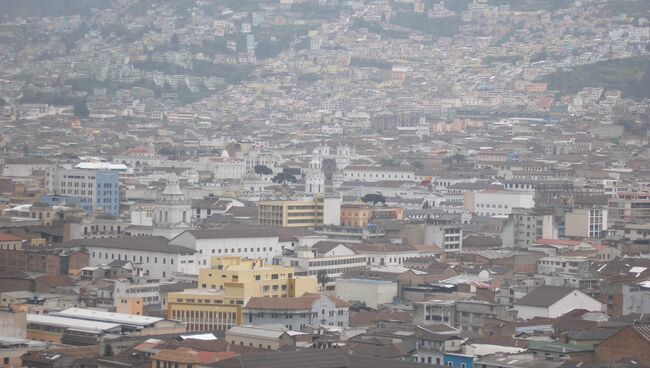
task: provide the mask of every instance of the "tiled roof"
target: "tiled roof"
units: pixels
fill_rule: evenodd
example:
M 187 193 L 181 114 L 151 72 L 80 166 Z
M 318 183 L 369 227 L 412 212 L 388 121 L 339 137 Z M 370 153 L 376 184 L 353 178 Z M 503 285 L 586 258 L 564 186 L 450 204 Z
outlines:
M 0 233 L 0 241 L 21 241 L 24 239 L 17 236 L 11 234 L 5 233 Z
M 139 237 L 129 237 L 101 239 L 89 239 L 73 240 L 61 244 L 61 246 L 68 247 L 94 247 L 119 249 L 145 251 L 146 252 L 171 253 L 195 253 L 195 250 L 180 246 L 168 244 L 168 240 L 161 236 Z
M 314 303 L 320 298 L 320 294 L 306 294 L 299 297 L 290 297 L 272 298 L 256 297 L 250 298 L 244 309 L 250 309 L 277 310 L 306 310 L 311 309 Z M 326 297 L 333 301 L 337 307 L 346 307 L 350 305 L 347 302 L 334 296 L 326 295 Z
M 554 286 L 544 285 L 535 289 L 515 302 L 515 305 L 520 305 L 540 307 L 549 307 L 572 292 L 577 291 L 577 289 Z

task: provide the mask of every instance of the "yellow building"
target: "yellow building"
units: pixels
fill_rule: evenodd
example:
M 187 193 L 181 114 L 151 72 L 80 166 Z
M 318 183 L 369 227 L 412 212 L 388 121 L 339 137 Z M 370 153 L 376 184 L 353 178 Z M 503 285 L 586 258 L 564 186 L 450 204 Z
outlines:
M 242 315 L 241 308 L 252 297 L 291 297 L 300 296 L 308 292 L 317 292 L 317 281 L 315 276 L 295 277 L 293 268 L 276 265 L 267 264 L 261 259 L 248 260 L 237 257 L 212 257 L 210 268 L 200 269 L 198 280 L 200 289 L 192 289 L 168 294 L 168 318 L 185 322 L 189 331 L 214 330 L 226 330 L 235 325 L 240 324 Z
M 323 198 L 318 197 L 313 199 L 301 200 L 271 201 L 262 201 L 258 202 L 258 217 L 260 225 L 267 225 L 289 227 L 302 227 L 322 225 L 324 217 Z

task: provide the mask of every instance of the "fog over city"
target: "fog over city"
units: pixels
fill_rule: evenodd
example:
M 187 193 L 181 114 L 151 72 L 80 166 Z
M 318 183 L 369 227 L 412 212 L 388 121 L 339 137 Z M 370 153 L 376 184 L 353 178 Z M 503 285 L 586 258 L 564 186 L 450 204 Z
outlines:
M 0 0 L 0 368 L 650 368 L 650 0 Z

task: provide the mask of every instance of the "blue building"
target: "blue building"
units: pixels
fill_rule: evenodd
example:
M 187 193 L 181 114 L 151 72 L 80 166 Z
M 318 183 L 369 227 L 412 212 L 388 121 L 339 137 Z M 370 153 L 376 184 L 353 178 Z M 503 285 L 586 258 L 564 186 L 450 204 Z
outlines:
M 93 205 L 92 198 L 78 197 L 71 196 L 53 195 L 42 195 L 40 199 L 40 204 L 46 204 L 52 206 L 56 206 L 73 205 L 82 209 L 87 213 L 91 213 L 93 210 Z
M 444 353 L 443 358 L 443 362 L 445 366 L 455 368 L 474 368 L 474 361 L 472 356 L 460 354 Z
M 104 169 L 79 168 L 71 169 L 57 168 L 49 184 L 52 193 L 41 198 L 41 203 L 53 205 L 77 205 L 88 213 L 100 210 L 107 214 L 117 216 L 119 212 L 119 170 Z
M 97 171 L 95 174 L 96 192 L 95 205 L 95 209 L 102 209 L 104 213 L 111 214 L 117 216 L 119 213 L 119 173 L 115 171 Z

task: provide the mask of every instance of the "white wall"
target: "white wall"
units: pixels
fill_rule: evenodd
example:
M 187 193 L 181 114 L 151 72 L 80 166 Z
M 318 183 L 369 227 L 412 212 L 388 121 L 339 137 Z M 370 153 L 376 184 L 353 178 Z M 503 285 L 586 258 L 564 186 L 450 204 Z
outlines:
M 183 246 L 197 251 L 194 256 L 196 262 L 184 264 L 180 271 L 188 274 L 197 275 L 200 268 L 206 268 L 210 266 L 210 257 L 238 256 L 244 258 L 263 258 L 266 262 L 271 263 L 274 257 L 282 254 L 282 248 L 278 240 L 278 236 L 254 237 L 241 237 L 221 238 L 199 239 L 194 238 L 188 231 L 171 240 L 169 244 Z
M 114 260 L 120 259 L 142 264 L 142 269 L 146 276 L 147 271 L 149 277 L 158 278 L 170 278 L 180 265 L 181 256 L 179 254 L 158 252 L 149 252 L 137 250 L 120 249 L 91 246 L 86 246 L 90 254 L 89 265 L 94 266 L 104 264 L 108 264 Z
M 574 309 L 584 309 L 590 311 L 602 311 L 602 303 L 594 299 L 578 290 L 575 290 L 549 307 L 548 308 L 518 305 L 513 306 L 518 312 L 518 317 L 522 319 L 531 319 L 535 317 L 539 317 L 556 318 Z
M 534 208 L 534 192 L 514 192 L 502 191 L 498 192 L 484 191 L 479 192 L 473 192 L 473 203 L 464 205 L 471 211 L 480 215 L 489 216 L 506 216 L 512 213 L 513 208 Z M 472 195 L 466 195 L 465 200 L 472 200 Z
M 356 301 L 365 302 L 367 307 L 376 309 L 379 304 L 392 303 L 397 294 L 397 283 L 389 281 L 361 279 L 339 279 L 336 280 L 336 295 L 342 299 L 351 302 Z

